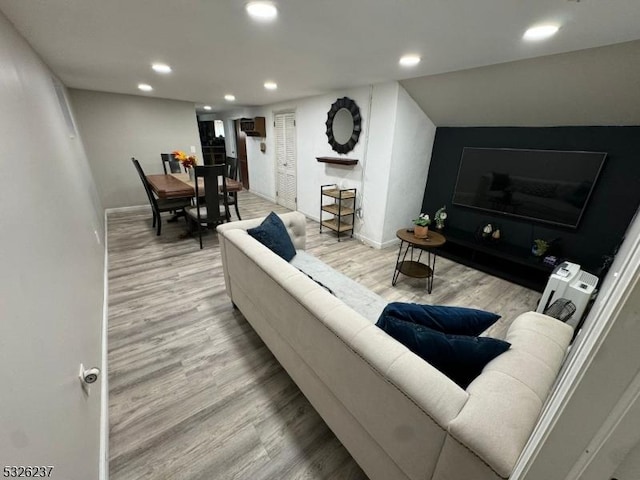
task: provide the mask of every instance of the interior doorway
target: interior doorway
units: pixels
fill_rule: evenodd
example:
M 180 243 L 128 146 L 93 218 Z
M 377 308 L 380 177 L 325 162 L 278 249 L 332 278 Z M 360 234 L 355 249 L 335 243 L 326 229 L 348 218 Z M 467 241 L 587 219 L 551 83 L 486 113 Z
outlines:
M 240 120 L 235 120 L 234 122 L 236 142 L 236 152 L 240 173 L 240 180 L 244 188 L 248 190 L 249 188 L 249 177 L 247 157 L 246 136 L 245 132 L 242 131 L 240 127 Z
M 296 210 L 297 206 L 297 159 L 295 121 L 295 113 L 291 112 L 275 114 L 274 123 L 276 166 L 276 197 L 277 203 L 292 210 Z

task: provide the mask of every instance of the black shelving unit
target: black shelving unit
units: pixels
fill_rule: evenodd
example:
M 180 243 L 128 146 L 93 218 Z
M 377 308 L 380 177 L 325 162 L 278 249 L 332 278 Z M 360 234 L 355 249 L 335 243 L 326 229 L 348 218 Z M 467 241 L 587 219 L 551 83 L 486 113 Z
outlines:
M 542 292 L 554 267 L 543 264 L 542 258 L 533 256 L 529 250 L 500 241 L 495 242 L 478 240 L 474 234 L 453 228 L 448 228 L 442 231 L 446 238 L 446 244 L 438 249 L 438 254 L 444 257 L 529 288 Z

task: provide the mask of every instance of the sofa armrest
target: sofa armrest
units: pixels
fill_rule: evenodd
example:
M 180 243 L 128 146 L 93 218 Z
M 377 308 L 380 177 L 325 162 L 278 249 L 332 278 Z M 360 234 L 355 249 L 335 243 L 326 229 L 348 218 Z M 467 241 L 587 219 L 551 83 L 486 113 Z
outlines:
M 470 449 L 503 478 L 508 478 L 535 425 L 560 369 L 573 334 L 573 329 L 565 323 L 548 316 L 533 312 L 526 312 L 514 320 L 505 339 L 512 344 L 510 349 L 487 364 L 480 375 L 467 388 L 470 398 L 456 419 L 451 422 L 449 430 L 453 437 Z

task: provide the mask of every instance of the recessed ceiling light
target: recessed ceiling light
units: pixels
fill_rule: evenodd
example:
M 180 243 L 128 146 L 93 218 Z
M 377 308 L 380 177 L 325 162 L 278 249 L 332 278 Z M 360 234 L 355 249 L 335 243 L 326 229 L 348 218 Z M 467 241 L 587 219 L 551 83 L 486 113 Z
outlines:
M 210 105 L 206 105 L 202 107 L 204 108 L 203 109 L 208 111 L 212 110 L 212 107 Z
M 265 89 L 270 90 L 276 90 L 277 88 L 277 84 L 274 82 L 268 81 L 264 83 L 264 85 Z
M 246 9 L 247 13 L 254 19 L 260 21 L 269 21 L 275 19 L 277 15 L 277 8 L 273 3 L 264 1 L 255 1 L 247 4 Z
M 224 98 L 225 100 L 230 102 L 235 101 L 236 97 L 235 96 L 231 94 L 228 94 L 224 96 Z
M 417 65 L 421 60 L 420 56 L 412 54 L 408 54 L 401 57 L 399 61 L 399 64 L 406 67 L 409 67 Z
M 147 84 L 141 83 L 142 84 L 138 84 L 138 89 L 142 90 L 143 91 L 148 92 L 153 90 L 152 86 L 151 86 Z
M 540 26 L 531 27 L 524 33 L 523 38 L 524 40 L 533 41 L 537 41 L 545 39 L 550 37 L 557 33 L 560 28 L 556 25 L 538 25 Z
M 163 74 L 167 74 L 172 72 L 172 70 L 170 66 L 166 64 L 160 63 L 154 63 L 153 65 L 152 63 L 152 68 L 155 72 Z

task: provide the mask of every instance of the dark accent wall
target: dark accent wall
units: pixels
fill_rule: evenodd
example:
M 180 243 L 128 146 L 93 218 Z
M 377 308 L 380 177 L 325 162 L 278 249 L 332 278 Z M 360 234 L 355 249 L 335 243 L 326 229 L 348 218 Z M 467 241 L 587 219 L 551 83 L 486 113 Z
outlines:
M 423 211 L 432 214 L 442 205 L 446 205 L 448 213 L 447 225 L 462 230 L 473 232 L 481 225 L 489 222 L 500 224 L 504 242 L 524 247 L 530 246 L 533 239 L 561 239 L 564 257 L 594 271 L 602 264 L 602 256 L 613 254 L 622 239 L 628 225 L 640 204 L 640 126 L 626 127 L 597 127 L 445 127 L 437 128 L 426 188 L 423 201 Z M 511 148 L 526 149 L 573 150 L 607 152 L 607 158 L 581 221 L 577 229 L 562 228 L 526 220 L 521 220 L 464 207 L 451 205 L 462 151 L 464 147 Z

